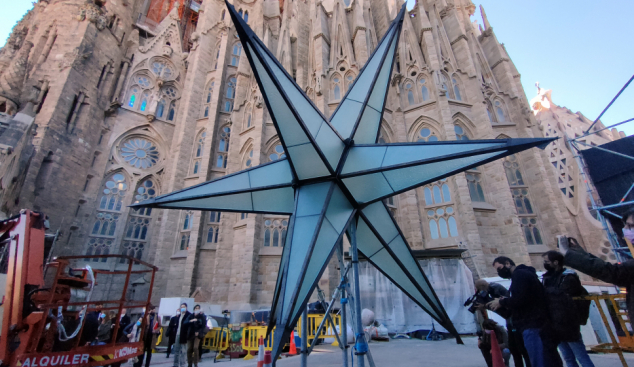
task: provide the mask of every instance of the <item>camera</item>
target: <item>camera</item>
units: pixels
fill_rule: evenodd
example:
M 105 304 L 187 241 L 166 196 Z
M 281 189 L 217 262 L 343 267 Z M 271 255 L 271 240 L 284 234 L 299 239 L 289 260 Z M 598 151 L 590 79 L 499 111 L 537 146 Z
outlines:
M 477 309 L 478 304 L 486 304 L 494 300 L 488 293 L 487 291 L 476 291 L 476 293 L 465 301 L 464 307 L 470 306 L 467 310 L 473 314 L 474 314 Z

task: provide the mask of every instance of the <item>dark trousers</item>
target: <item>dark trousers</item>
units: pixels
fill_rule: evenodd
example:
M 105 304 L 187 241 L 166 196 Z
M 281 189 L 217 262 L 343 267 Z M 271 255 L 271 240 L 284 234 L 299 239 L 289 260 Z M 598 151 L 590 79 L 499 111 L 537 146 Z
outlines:
M 509 345 L 509 349 L 513 358 L 514 363 L 515 367 L 524 367 L 524 362 L 527 367 L 531 367 L 529 356 L 527 351 L 524 345 L 524 341 L 520 332 L 511 328 L 507 328 Z
M 132 367 L 141 367 L 143 364 L 144 358 L 145 360 L 145 367 L 149 367 L 152 355 L 152 347 L 151 338 L 149 344 L 148 342 L 144 343 L 144 353 L 138 356 L 138 361 L 132 365 L 134 366 Z
M 174 340 L 169 339 L 171 340 L 168 341 L 167 353 L 167 357 L 168 359 L 170 354 L 171 354 L 173 343 L 174 345 Z

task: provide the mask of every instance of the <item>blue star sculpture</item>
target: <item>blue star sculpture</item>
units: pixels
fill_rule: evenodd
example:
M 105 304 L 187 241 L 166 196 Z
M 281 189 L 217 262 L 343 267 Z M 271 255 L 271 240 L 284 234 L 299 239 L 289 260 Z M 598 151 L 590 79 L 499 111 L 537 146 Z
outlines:
M 395 195 L 535 146 L 545 147 L 552 139 L 520 139 L 377 144 L 393 64 L 405 11 L 403 7 L 330 119 L 324 116 L 239 15 L 231 4 L 226 3 L 287 157 L 195 186 L 137 204 L 142 207 L 284 214 L 291 217 L 273 298 L 269 331 L 275 325 L 273 356 L 275 361 L 282 349 L 330 259 L 338 242 L 352 221 L 357 225 L 356 237 L 359 251 L 380 271 L 441 325 L 457 337 L 457 332 L 408 245 L 403 234 L 382 200 Z

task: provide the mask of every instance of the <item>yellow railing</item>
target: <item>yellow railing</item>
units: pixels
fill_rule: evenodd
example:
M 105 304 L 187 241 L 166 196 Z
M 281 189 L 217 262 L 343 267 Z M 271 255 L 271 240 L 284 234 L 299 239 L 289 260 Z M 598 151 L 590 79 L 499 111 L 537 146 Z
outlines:
M 260 337 L 264 338 L 264 344 L 265 350 L 271 351 L 274 338 L 275 328 L 273 330 L 269 338 L 266 338 L 266 334 L 267 326 L 247 326 L 242 328 L 241 337 L 242 350 L 248 353 L 245 359 L 251 359 L 258 351 Z M 227 350 L 229 346 L 231 324 L 228 328 L 224 328 L 216 327 L 208 332 L 203 341 L 203 348 L 213 351 L 223 352 Z M 324 314 L 308 314 L 308 338 L 309 342 L 316 338 L 328 338 L 335 337 L 336 331 L 328 321 L 318 336 L 315 335 L 319 325 L 325 316 Z M 331 314 L 334 323 L 340 330 L 341 324 L 341 319 L 339 315 Z M 301 336 L 301 319 L 297 325 L 298 330 L 297 333 Z
M 221 352 L 227 349 L 229 345 L 230 334 L 230 330 L 226 328 L 215 327 L 208 332 L 203 340 L 203 348 L 213 351 Z
M 576 297 L 573 299 L 582 299 L 594 301 L 596 305 L 606 329 L 612 342 L 597 345 L 591 348 L 593 351 L 603 353 L 617 353 L 623 366 L 627 366 L 626 362 L 623 355 L 623 351 L 630 352 L 634 352 L 634 339 L 628 330 L 625 319 L 628 315 L 626 310 L 620 308 L 617 300 L 625 300 L 626 296 L 623 294 L 607 295 L 596 295 L 592 294 L 584 297 Z M 601 301 L 604 301 L 606 305 L 611 305 L 615 312 L 621 328 L 625 335 L 620 337 L 614 333 L 602 306 Z
M 309 314 L 307 319 L 308 327 L 308 338 L 309 344 L 315 337 L 320 338 L 334 338 L 337 331 L 328 320 L 317 337 L 315 334 L 320 324 L 324 318 L 326 314 Z M 331 314 L 332 319 L 336 326 L 341 330 L 341 318 L 339 315 Z M 301 317 L 297 325 L 298 334 L 301 335 L 302 326 Z M 335 345 L 336 347 L 336 340 Z

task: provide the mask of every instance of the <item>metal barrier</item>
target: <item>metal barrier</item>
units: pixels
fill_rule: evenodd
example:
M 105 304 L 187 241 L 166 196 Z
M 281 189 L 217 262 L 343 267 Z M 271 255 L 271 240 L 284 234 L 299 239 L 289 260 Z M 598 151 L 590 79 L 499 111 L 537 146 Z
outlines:
M 257 354 L 259 346 L 259 341 L 260 337 L 264 337 L 264 348 L 268 351 L 272 351 L 275 329 L 273 329 L 269 338 L 266 337 L 267 326 L 246 326 L 242 328 L 241 339 L 242 349 L 248 353 L 246 359 L 251 359 L 253 355 Z M 222 352 L 227 350 L 229 346 L 231 325 L 227 328 L 215 327 L 208 332 L 203 340 L 203 348 L 213 351 Z M 315 339 L 317 329 L 325 316 L 324 314 L 308 314 L 308 341 Z M 326 338 L 335 337 L 336 329 L 328 322 L 316 338 Z M 331 314 L 333 321 L 337 327 L 341 328 L 341 319 L 339 315 Z M 301 318 L 297 326 L 299 335 L 301 335 Z
M 618 301 L 622 300 L 625 301 L 625 294 L 605 295 L 591 295 L 581 297 L 577 297 L 573 298 L 594 301 L 596 305 L 610 338 L 613 343 L 602 343 L 591 348 L 591 351 L 603 353 L 617 353 L 623 366 L 628 367 L 623 355 L 623 351 L 630 352 L 634 352 L 634 338 L 629 332 L 624 317 L 628 316 L 627 311 L 621 308 Z M 625 335 L 621 336 L 617 335 L 615 330 L 613 330 L 608 318 L 603 309 L 601 301 L 605 302 L 606 306 L 611 305 L 615 312 L 621 328 Z
M 224 351 L 228 348 L 229 344 L 230 333 L 228 328 L 215 327 L 208 332 L 203 340 L 203 348 L 213 351 L 220 352 Z
M 334 338 L 337 331 L 334 327 L 338 327 L 341 331 L 341 319 L 340 315 L 332 314 L 331 312 L 331 316 L 335 324 L 334 326 L 328 321 L 324 326 L 317 337 L 315 334 L 320 324 L 324 318 L 326 314 L 308 314 L 308 318 L 307 322 L 308 326 L 308 337 L 307 337 L 309 344 L 316 337 L 321 339 L 326 338 Z M 301 317 L 297 324 L 298 334 L 301 335 L 302 326 Z M 336 340 L 334 345 L 337 346 Z

